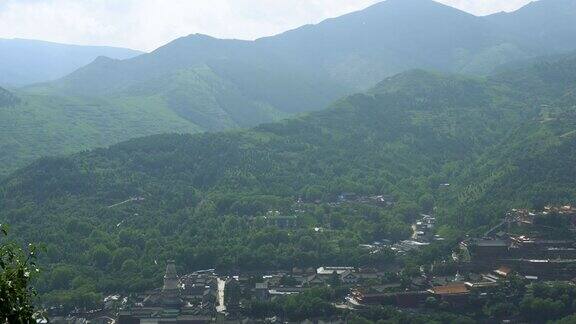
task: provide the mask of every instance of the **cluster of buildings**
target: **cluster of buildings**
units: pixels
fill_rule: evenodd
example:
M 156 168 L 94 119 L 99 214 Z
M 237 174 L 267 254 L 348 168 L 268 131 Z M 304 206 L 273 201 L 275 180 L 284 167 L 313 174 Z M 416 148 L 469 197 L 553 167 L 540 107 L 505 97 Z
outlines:
M 362 269 L 342 266 L 344 267 L 322 267 L 315 269 L 311 269 L 303 270 L 296 268 L 290 273 L 280 272 L 259 277 L 255 277 L 247 275 L 236 276 L 228 279 L 226 286 L 232 285 L 237 286 L 240 291 L 240 295 L 247 299 L 253 298 L 262 301 L 272 301 L 279 297 L 290 295 L 299 294 L 312 287 L 340 285 L 354 285 L 370 281 L 378 281 L 382 279 L 385 274 L 374 269 Z
M 420 218 L 413 224 L 413 239 L 418 242 L 430 242 L 434 240 L 439 238 L 435 233 L 436 218 L 430 215 L 422 214 Z
M 413 234 L 410 240 L 405 240 L 394 244 L 391 247 L 392 250 L 400 254 L 405 254 L 429 245 L 434 241 L 439 241 L 444 240 L 439 235 L 435 234 L 436 219 L 434 216 L 423 214 L 421 214 L 419 219 L 412 225 Z
M 576 241 L 571 234 L 563 237 L 559 233 L 565 228 L 555 228 L 547 222 L 547 218 L 559 217 L 563 224 L 576 224 L 576 209 L 570 206 L 562 206 L 560 207 L 546 207 L 543 211 L 537 212 L 515 209 L 508 213 L 506 220 L 500 226 L 494 228 L 481 238 L 468 238 L 460 243 L 460 252 L 457 258 L 462 269 L 478 269 L 485 270 L 502 267 L 511 269 L 518 274 L 533 280 L 572 280 L 576 275 Z
M 520 277 L 528 282 L 539 281 L 573 281 L 576 276 L 576 242 L 571 234 L 561 238 L 550 234 L 555 232 L 547 217 L 560 217 L 562 224 L 576 224 L 576 209 L 569 206 L 547 207 L 542 211 L 512 210 L 501 223 L 493 227 L 481 237 L 470 237 L 460 242 L 452 255 L 451 261 L 431 265 L 429 270 L 422 267 L 418 274 L 411 274 L 408 278 L 404 273 L 392 271 L 385 272 L 370 268 L 340 267 L 329 266 L 305 269 L 294 268 L 290 271 L 270 273 L 265 275 L 245 273 L 230 277 L 218 277 L 212 270 L 196 272 L 179 277 L 173 260 L 168 262 L 162 287 L 128 299 L 110 295 L 102 312 L 85 317 L 92 319 L 73 323 L 123 324 L 154 323 L 185 324 L 236 321 L 241 318 L 242 300 L 272 301 L 285 296 L 300 294 L 313 287 L 332 286 L 337 285 L 350 288 L 350 294 L 336 306 L 354 310 L 373 305 L 394 305 L 401 308 L 416 308 L 443 304 L 453 307 L 471 306 L 471 295 L 476 300 L 489 297 L 501 284 L 512 278 Z M 390 248 L 401 255 L 443 239 L 435 235 L 436 218 L 429 215 L 422 215 L 413 225 L 412 239 L 394 244 L 388 242 L 366 245 L 367 248 L 376 249 Z M 283 217 L 277 212 L 271 212 L 266 215 L 267 220 L 281 227 L 294 227 L 298 217 Z M 120 309 L 115 318 L 105 311 L 111 304 Z
M 229 277 L 219 277 L 212 270 L 200 271 L 178 277 L 174 261 L 168 261 L 164 275 L 163 286 L 129 298 L 116 295 L 107 297 L 103 309 L 87 314 L 63 318 L 61 323 L 89 324 L 157 324 L 161 323 L 172 324 L 198 324 L 215 322 L 238 321 L 241 317 L 241 300 L 252 299 L 265 302 L 291 295 L 299 294 L 314 287 L 341 285 L 350 287 L 370 283 L 380 283 L 387 274 L 373 269 L 361 269 L 353 267 L 325 267 L 305 269 L 295 268 L 288 272 L 271 273 L 263 276 L 248 273 Z
M 352 202 L 370 204 L 382 207 L 389 208 L 393 207 L 396 202 L 395 197 L 391 195 L 384 195 L 386 194 L 367 196 L 359 195 L 355 193 L 341 193 L 338 197 L 337 202 L 340 203 Z
M 352 288 L 350 294 L 346 299 L 349 306 L 353 309 L 359 309 L 373 305 L 393 305 L 400 308 L 420 308 L 431 302 L 436 304 L 445 303 L 452 307 L 459 307 L 467 304 L 471 295 L 480 296 L 485 296 L 498 287 L 499 283 L 505 281 L 513 273 L 510 268 L 501 267 L 484 273 L 479 273 L 475 271 L 469 271 L 464 275 L 458 270 L 455 274 L 445 275 L 436 275 L 423 273 L 419 276 L 411 278 L 407 281 L 398 280 L 382 284 Z
M 195 273 L 178 278 L 174 261 L 168 261 L 164 278 L 164 283 L 162 287 L 145 293 L 137 297 L 128 308 L 118 313 L 118 324 L 138 324 L 142 323 L 151 324 L 159 323 L 182 324 L 210 323 L 216 319 L 216 309 L 218 298 L 218 280 L 212 273 Z
M 565 219 L 570 226 L 570 230 L 576 230 L 576 207 L 567 205 L 565 206 L 547 206 L 541 211 L 533 211 L 525 209 L 512 209 L 512 211 L 508 213 L 507 218 L 508 220 L 521 226 L 528 226 L 535 225 L 538 219 L 545 219 L 548 217 L 552 217 L 557 216 Z
M 512 235 L 505 235 L 507 237 L 491 239 L 469 239 L 460 244 L 462 259 L 460 265 L 462 269 L 486 270 L 492 268 L 506 267 L 511 269 L 527 278 L 546 280 L 572 280 L 576 275 L 576 240 L 559 240 L 535 238 L 522 235 L 518 236 Z
M 445 303 L 457 307 L 469 304 L 471 295 L 481 298 L 487 296 L 503 282 L 508 281 L 513 276 L 523 278 L 526 282 L 545 281 L 561 281 L 574 282 L 576 275 L 576 242 L 573 235 L 559 237 L 558 233 L 564 229 L 553 228 L 555 222 L 548 219 L 555 217 L 561 220 L 560 224 L 576 224 L 576 208 L 569 206 L 547 207 L 539 212 L 520 209 L 513 209 L 502 222 L 485 233 L 482 237 L 468 238 L 459 243 L 448 271 L 449 275 L 440 276 L 421 271 L 421 277 L 411 278 L 408 283 L 393 282 L 388 284 L 354 288 L 347 299 L 350 308 L 358 308 L 375 304 L 386 304 L 412 308 L 421 307 L 430 302 Z M 412 240 L 397 243 L 392 248 L 402 253 L 406 253 L 432 241 L 441 239 L 433 234 L 434 217 L 424 215 L 413 225 L 414 233 Z M 576 226 L 572 225 L 569 230 L 576 231 Z

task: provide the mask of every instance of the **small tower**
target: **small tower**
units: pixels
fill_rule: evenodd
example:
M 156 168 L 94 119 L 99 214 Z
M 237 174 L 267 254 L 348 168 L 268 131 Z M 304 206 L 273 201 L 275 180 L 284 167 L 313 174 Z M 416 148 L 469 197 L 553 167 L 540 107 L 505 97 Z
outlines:
M 180 297 L 180 287 L 176 270 L 175 261 L 170 260 L 167 262 L 166 271 L 164 277 L 164 283 L 162 289 L 162 304 L 166 307 L 172 307 L 176 308 L 180 307 L 184 303 Z
M 163 293 L 168 292 L 176 291 L 180 288 L 179 287 L 178 279 L 174 260 L 170 260 L 167 262 L 166 271 L 164 277 L 164 282 L 162 290 Z

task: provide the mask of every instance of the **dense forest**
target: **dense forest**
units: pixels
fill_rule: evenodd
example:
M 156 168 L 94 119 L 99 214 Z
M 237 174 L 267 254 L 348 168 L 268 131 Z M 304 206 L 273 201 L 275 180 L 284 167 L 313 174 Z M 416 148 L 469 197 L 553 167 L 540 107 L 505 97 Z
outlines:
M 414 70 L 388 78 L 368 92 L 344 98 L 325 111 L 247 130 L 191 135 L 157 135 L 65 157 L 44 158 L 2 180 L 0 184 L 0 222 L 12 224 L 12 233 L 22 241 L 37 243 L 46 248 L 40 259 L 47 273 L 39 279 L 38 289 L 48 303 L 86 305 L 97 302 L 103 293 L 140 290 L 157 286 L 163 262 L 174 257 L 183 272 L 208 268 L 254 270 L 302 268 L 328 264 L 385 266 L 396 257 L 386 250 L 374 255 L 358 245 L 379 240 L 401 241 L 410 235 L 409 224 L 422 212 L 436 210 L 443 234 L 456 234 L 497 221 L 505 210 L 517 206 L 535 206 L 553 199 L 567 202 L 574 199 L 571 149 L 574 145 L 570 71 L 576 67 L 573 55 L 511 68 L 489 78 L 473 78 Z M 336 203 L 342 193 L 392 196 L 396 203 L 390 208 L 353 203 Z M 536 98 L 530 88 L 552 77 L 558 82 L 547 91 L 545 87 Z M 294 219 L 292 226 L 280 226 L 276 219 Z

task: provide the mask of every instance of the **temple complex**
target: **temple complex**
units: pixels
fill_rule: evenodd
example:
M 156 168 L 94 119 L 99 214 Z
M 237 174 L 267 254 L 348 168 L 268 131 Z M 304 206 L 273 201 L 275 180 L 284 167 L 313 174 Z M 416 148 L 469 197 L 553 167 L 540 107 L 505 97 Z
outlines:
M 171 260 L 168 261 L 163 279 L 163 286 L 136 297 L 131 307 L 126 311 L 119 313 L 119 324 L 137 324 L 141 323 L 152 324 L 156 323 L 191 324 L 208 323 L 214 321 L 216 315 L 215 308 L 217 284 L 202 277 L 204 276 L 194 274 L 179 278 L 177 272 L 175 262 Z

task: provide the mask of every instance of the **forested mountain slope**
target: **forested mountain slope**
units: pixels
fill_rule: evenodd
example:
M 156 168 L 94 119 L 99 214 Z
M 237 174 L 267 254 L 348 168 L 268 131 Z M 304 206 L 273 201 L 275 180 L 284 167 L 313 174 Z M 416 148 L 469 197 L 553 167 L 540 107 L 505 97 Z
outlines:
M 121 102 L 95 99 L 81 99 L 70 97 L 31 95 L 19 93 L 15 94 L 0 90 L 0 178 L 42 156 L 69 154 L 100 146 L 104 146 L 134 137 L 160 133 L 175 132 L 186 133 L 200 131 L 199 127 L 183 120 L 171 111 L 160 109 L 154 100 L 142 102 L 136 107 Z
M 576 141 L 576 54 L 552 58 L 544 58 L 531 63 L 526 63 L 504 71 L 494 77 L 502 84 L 515 89 L 527 99 L 530 106 L 537 114 L 527 122 L 514 128 L 509 137 L 505 137 L 500 144 L 489 149 L 474 163 L 460 171 L 450 199 L 445 204 L 454 210 L 450 214 L 461 217 L 450 221 L 455 222 L 463 222 L 470 226 L 485 224 L 500 216 L 503 210 L 513 207 L 531 207 L 540 208 L 545 204 L 572 204 L 576 198 L 576 174 L 574 170 Z M 460 215 L 454 211 L 460 209 Z
M 108 169 L 107 162 L 142 153 L 146 160 L 128 160 L 113 164 L 119 167 L 158 175 L 175 167 L 170 163 L 159 163 L 164 159 L 172 160 L 191 176 L 189 184 L 204 190 L 225 189 L 232 178 L 245 177 L 259 181 L 240 181 L 233 191 L 260 189 L 264 192 L 297 195 L 306 183 L 317 183 L 307 175 L 295 182 L 279 183 L 277 177 L 281 173 L 300 177 L 300 167 L 312 168 L 311 173 L 317 172 L 328 173 L 327 180 L 337 187 L 338 178 L 328 170 L 338 167 L 336 161 L 347 164 L 355 160 L 371 161 L 359 157 L 371 157 L 383 145 L 381 154 L 393 152 L 403 159 L 405 155 L 421 156 L 413 161 L 420 161 L 430 169 L 443 161 L 473 158 L 485 144 L 493 142 L 503 135 L 504 124 L 517 120 L 518 104 L 500 93 L 507 92 L 483 81 L 456 76 L 444 76 L 417 70 L 389 78 L 368 93 L 355 95 L 339 101 L 333 108 L 304 117 L 278 123 L 261 125 L 252 130 L 190 136 L 160 136 L 131 141 L 105 150 L 98 150 L 74 156 L 65 160 L 89 159 L 102 155 L 104 165 L 93 165 L 97 169 Z M 413 172 L 404 163 L 393 159 L 387 162 L 399 172 Z M 98 192 L 98 185 L 92 183 L 85 186 L 93 194 Z M 285 157 L 292 155 L 311 164 L 300 164 Z M 58 194 L 58 190 L 44 190 L 36 186 L 37 193 Z M 135 195 L 139 191 L 121 191 L 120 195 Z M 20 171 L 24 178 L 33 178 L 33 174 Z M 37 162 L 29 170 L 44 166 L 42 162 Z M 284 166 L 268 169 L 270 163 Z M 128 190 L 132 185 L 127 182 L 123 186 Z M 107 195 L 101 198 L 120 198 Z M 49 158 L 41 161 L 62 160 Z M 357 179 L 359 185 L 366 179 Z M 40 200 L 48 198 L 33 195 Z M 153 168 L 148 170 L 147 160 Z M 167 182 L 175 180 L 162 177 Z M 326 154 L 337 147 L 333 154 Z M 274 187 L 262 188 L 273 183 Z M 162 156 L 174 154 L 173 158 Z M 430 153 L 426 157 L 421 151 Z M 336 192 L 346 188 L 335 188 Z
M 506 143 L 543 112 L 530 93 L 504 81 L 505 75 L 489 80 L 438 74 L 417 70 L 388 78 L 367 93 L 354 95 L 341 100 L 330 109 L 292 120 L 260 126 L 250 130 L 194 135 L 162 135 L 133 140 L 104 149 L 98 149 L 63 158 L 45 158 L 13 174 L 0 184 L 0 221 L 12 224 L 12 231 L 24 240 L 46 243 L 48 250 L 42 261 L 55 276 L 45 276 L 40 286 L 42 291 L 52 291 L 48 299 L 55 303 L 91 298 L 89 293 L 141 289 L 152 286 L 162 260 L 174 258 L 187 270 L 216 267 L 220 269 L 249 269 L 305 267 L 323 264 L 376 264 L 390 259 L 390 255 L 372 255 L 358 247 L 360 243 L 383 239 L 398 240 L 409 236 L 409 223 L 419 211 L 428 211 L 434 199 L 443 210 L 451 210 L 444 203 L 460 191 L 439 191 L 440 183 L 452 182 L 456 188 L 466 188 L 465 183 L 479 183 L 486 180 L 480 172 L 476 178 L 467 172 L 469 165 L 480 165 L 488 152 L 507 151 Z M 390 193 L 399 201 L 393 209 L 351 206 L 333 207 L 308 203 L 317 200 L 325 202 L 334 201 L 341 192 L 354 192 L 365 195 Z M 264 217 L 270 210 L 278 210 L 284 216 L 298 215 L 298 228 L 284 229 L 271 226 Z M 457 225 L 447 213 L 442 220 L 449 225 Z M 303 206 L 293 205 L 300 196 L 305 202 Z M 493 196 L 492 201 L 506 201 L 507 197 Z M 314 226 L 330 230 L 315 233 Z M 63 272 L 69 281 L 58 280 Z
M 540 55 L 547 55 L 563 51 L 571 51 L 575 49 L 574 44 L 576 41 L 576 25 L 574 21 L 576 13 L 576 2 L 569 0 L 542 0 L 535 1 L 514 12 L 497 14 L 485 17 L 492 24 L 511 42 L 515 43 L 529 51 L 533 52 Z
M 16 110 L 2 116 L 6 125 L 3 145 L 15 146 L 13 138 L 26 143 L 24 149 L 12 149 L 0 169 L 11 171 L 45 154 L 67 153 L 78 149 L 113 144 L 125 139 L 165 132 L 213 131 L 251 126 L 284 118 L 295 114 L 322 109 L 341 96 L 367 89 L 388 76 L 413 68 L 422 68 L 471 74 L 486 74 L 499 65 L 518 59 L 526 59 L 538 54 L 566 50 L 576 46 L 570 40 L 576 19 L 572 1 L 544 0 L 511 13 L 484 17 L 477 17 L 430 0 L 387 0 L 363 10 L 274 36 L 253 41 L 223 40 L 201 35 L 193 35 L 175 40 L 151 53 L 126 60 L 117 60 L 103 57 L 57 81 L 34 86 L 18 91 L 18 97 L 32 96 L 38 107 L 46 106 L 48 112 L 56 110 L 70 122 L 83 125 L 90 115 L 99 116 L 97 132 L 111 135 L 100 138 L 87 134 L 84 127 L 52 129 L 53 114 L 36 109 L 28 115 L 29 108 Z M 545 42 L 527 42 L 526 35 L 541 34 Z M 77 110 L 57 101 L 74 102 L 91 110 Z M 37 134 L 22 131 L 32 127 L 47 135 L 39 142 Z M 52 131 L 74 140 L 61 141 L 59 135 L 52 136 Z M 539 29 L 539 22 L 545 22 L 545 29 Z M 142 124 L 135 123 L 138 115 L 142 120 Z M 157 121 L 153 128 L 148 121 Z
M 61 44 L 42 41 L 21 39 L 0 39 L 0 86 L 20 86 L 40 82 L 44 82 L 58 79 L 93 61 L 100 56 L 105 56 L 117 59 L 126 59 L 142 54 L 138 51 L 121 48 L 97 46 L 85 46 Z

